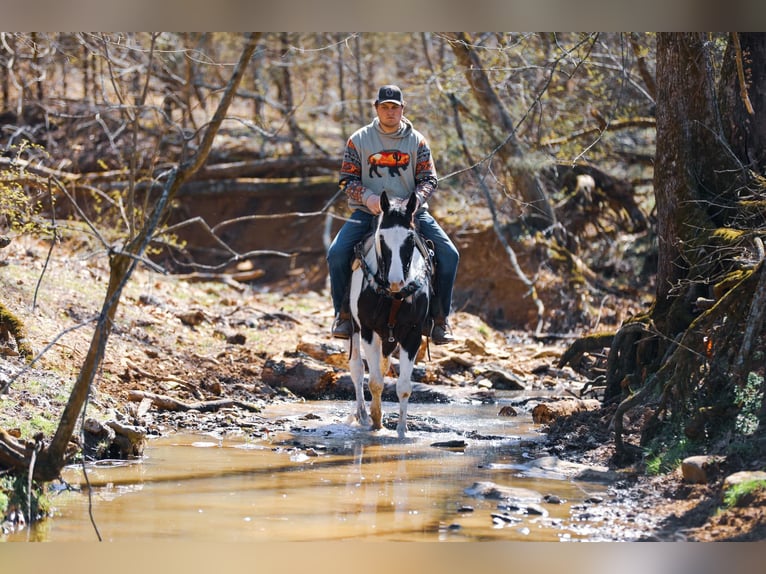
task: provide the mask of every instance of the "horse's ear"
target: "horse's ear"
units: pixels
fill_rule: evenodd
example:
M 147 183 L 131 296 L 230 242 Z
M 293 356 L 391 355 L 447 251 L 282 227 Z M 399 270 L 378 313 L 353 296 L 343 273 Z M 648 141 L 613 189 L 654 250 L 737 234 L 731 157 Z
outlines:
M 389 199 L 385 190 L 381 193 L 380 200 L 380 205 L 382 212 L 387 213 L 390 209 L 390 203 Z
M 418 205 L 418 199 L 417 194 L 413 192 L 410 196 L 406 208 L 406 212 L 408 216 L 412 216 L 417 209 Z

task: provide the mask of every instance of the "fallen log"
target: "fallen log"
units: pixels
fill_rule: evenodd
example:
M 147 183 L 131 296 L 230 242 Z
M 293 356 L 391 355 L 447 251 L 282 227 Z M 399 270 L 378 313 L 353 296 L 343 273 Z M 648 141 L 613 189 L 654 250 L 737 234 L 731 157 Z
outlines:
M 128 399 L 133 402 L 140 402 L 146 399 L 151 400 L 152 404 L 158 408 L 165 410 L 176 411 L 184 411 L 195 410 L 201 412 L 214 412 L 221 409 L 235 407 L 254 412 L 260 412 L 262 407 L 249 403 L 233 399 L 221 399 L 209 401 L 200 401 L 188 403 L 179 400 L 165 395 L 160 395 L 144 391 L 133 390 L 129 392 Z
M 576 413 L 597 410 L 601 407 L 601 402 L 596 399 L 567 399 L 561 401 L 546 403 L 542 403 L 535 406 L 532 412 L 533 422 L 539 424 L 547 424 L 561 417 L 570 416 Z

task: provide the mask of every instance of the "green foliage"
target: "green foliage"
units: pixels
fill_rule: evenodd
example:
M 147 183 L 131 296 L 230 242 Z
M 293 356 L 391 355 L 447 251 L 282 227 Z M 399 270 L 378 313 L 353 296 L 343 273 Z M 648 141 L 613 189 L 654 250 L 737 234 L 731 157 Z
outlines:
M 759 423 L 759 412 L 763 398 L 763 379 L 764 378 L 751 371 L 744 386 L 734 386 L 735 402 L 740 409 L 735 420 L 735 431 L 739 434 L 745 436 L 752 435 L 758 427 Z
M 46 184 L 42 179 L 18 169 L 7 168 L 0 170 L 0 222 L 4 221 L 14 233 L 21 234 L 43 231 L 44 227 L 37 216 L 44 210 L 40 199 L 40 188 Z M 42 148 L 26 141 L 19 144 L 11 146 L 5 151 L 14 154 L 14 160 L 22 160 L 33 150 L 37 156 Z
M 760 490 L 766 490 L 766 480 L 753 480 L 734 485 L 725 492 L 723 500 L 725 507 L 730 509 L 734 507 L 747 504 L 747 500 L 756 492 Z
M 44 489 L 32 481 L 32 497 L 28 500 L 28 477 L 24 475 L 2 475 L 0 479 L 0 516 L 4 517 L 12 509 L 17 509 L 22 511 L 29 522 L 28 502 L 31 502 L 31 515 L 34 520 L 38 520 L 50 514 L 51 510 L 51 503 Z
M 674 433 L 661 436 L 654 440 L 647 450 L 645 461 L 647 475 L 654 476 L 671 472 L 679 467 L 682 460 L 693 453 L 691 442 L 685 436 Z

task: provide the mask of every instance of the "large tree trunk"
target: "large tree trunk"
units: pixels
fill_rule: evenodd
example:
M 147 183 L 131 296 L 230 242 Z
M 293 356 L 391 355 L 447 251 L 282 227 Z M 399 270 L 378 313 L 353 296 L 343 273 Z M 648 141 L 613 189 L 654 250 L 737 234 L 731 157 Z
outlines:
M 677 295 L 677 284 L 688 275 L 690 250 L 702 230 L 710 228 L 714 225 L 708 214 L 708 194 L 717 188 L 714 173 L 718 162 L 710 155 L 714 148 L 720 156 L 720 147 L 715 140 L 718 129 L 717 115 L 712 98 L 714 87 L 704 47 L 705 37 L 701 34 L 659 34 L 657 50 L 658 99 L 657 111 L 657 138 L 654 179 L 657 214 L 658 235 L 662 243 L 659 250 L 656 308 L 654 314 L 659 320 L 676 303 L 689 297 Z M 668 316 L 659 329 L 672 337 L 688 325 L 690 317 L 681 311 L 678 315 Z
M 659 247 L 656 299 L 651 312 L 625 324 L 615 338 L 609 361 L 606 400 L 623 399 L 615 416 L 617 456 L 627 454 L 622 441 L 622 416 L 630 407 L 652 405 L 656 412 L 645 429 L 642 443 L 662 432 L 662 417 L 672 417 L 693 441 L 725 428 L 725 418 L 735 416 L 732 385 L 743 385 L 731 372 L 732 347 L 744 349 L 743 364 L 751 364 L 750 349 L 740 343 L 748 316 L 758 317 L 761 310 L 749 308 L 763 265 L 748 263 L 754 252 L 751 226 L 763 227 L 763 208 L 751 204 L 745 210 L 741 200 L 745 191 L 763 199 L 765 191 L 749 170 L 763 173 L 762 154 L 759 159 L 757 149 L 766 134 L 762 114 L 748 112 L 737 82 L 735 39 L 732 35 L 717 87 L 709 39 L 701 33 L 659 33 L 657 45 L 657 138 L 654 179 Z M 766 91 L 766 75 L 760 71 L 766 58 L 762 36 L 741 38 L 753 68 L 748 76 L 747 93 L 760 96 Z M 758 217 L 750 216 L 755 208 Z

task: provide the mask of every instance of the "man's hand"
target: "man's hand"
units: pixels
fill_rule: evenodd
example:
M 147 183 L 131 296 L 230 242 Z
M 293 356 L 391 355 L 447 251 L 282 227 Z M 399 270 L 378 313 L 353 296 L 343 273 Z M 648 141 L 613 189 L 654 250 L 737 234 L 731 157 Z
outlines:
M 367 199 L 366 204 L 367 208 L 375 215 L 381 214 L 380 199 L 380 195 L 372 195 Z

